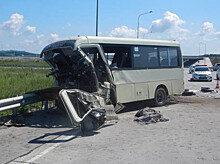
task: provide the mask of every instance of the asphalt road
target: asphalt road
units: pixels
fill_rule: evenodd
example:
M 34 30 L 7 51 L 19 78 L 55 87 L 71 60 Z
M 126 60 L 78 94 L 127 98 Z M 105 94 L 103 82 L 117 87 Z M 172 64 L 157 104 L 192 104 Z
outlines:
M 120 121 L 108 123 L 101 129 L 85 136 L 77 129 L 72 128 L 67 116 L 55 110 L 49 112 L 41 111 L 34 114 L 26 119 L 26 125 L 22 127 L 0 127 L 0 163 L 47 163 L 51 164 L 58 163 L 66 164 L 81 163 L 93 163 L 97 164 L 110 163 L 119 163 L 123 164 L 134 163 L 174 164 L 179 163 L 189 164 L 194 163 L 203 164 L 212 163 L 220 164 L 220 103 L 219 99 L 220 95 L 217 91 L 210 93 L 202 93 L 198 90 L 204 86 L 210 87 L 210 89 L 214 89 L 216 85 L 216 80 L 209 82 L 192 82 L 188 81 L 191 76 L 186 68 L 185 73 L 185 87 L 196 92 L 196 96 L 183 97 L 183 96 L 171 98 L 168 105 L 154 109 L 161 111 L 164 117 L 170 120 L 167 122 L 160 122 L 153 124 L 145 125 L 141 125 L 133 121 L 136 110 L 140 103 L 134 103 L 129 105 L 130 111 L 118 114 Z
M 185 68 L 184 77 L 185 85 L 185 89 L 196 90 L 200 90 L 202 86 L 203 87 L 209 87 L 211 89 L 215 89 L 216 85 L 216 71 L 213 71 L 212 74 L 212 78 L 213 78 L 212 82 L 202 81 L 191 81 L 192 74 L 190 74 L 189 75 L 188 70 L 189 69 Z

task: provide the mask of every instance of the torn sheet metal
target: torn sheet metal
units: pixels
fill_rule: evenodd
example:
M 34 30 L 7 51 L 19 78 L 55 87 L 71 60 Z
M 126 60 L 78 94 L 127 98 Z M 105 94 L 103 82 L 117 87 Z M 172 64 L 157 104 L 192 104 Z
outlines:
M 103 125 L 106 119 L 106 109 L 108 108 L 108 113 L 112 113 L 110 111 L 114 111 L 114 106 L 110 107 L 110 106 L 105 104 L 105 102 L 103 98 L 93 93 L 90 93 L 76 89 L 74 89 L 68 90 L 64 89 L 60 91 L 59 95 L 62 101 L 71 121 L 73 125 L 78 125 L 80 126 L 82 131 L 90 131 L 98 129 L 99 127 Z

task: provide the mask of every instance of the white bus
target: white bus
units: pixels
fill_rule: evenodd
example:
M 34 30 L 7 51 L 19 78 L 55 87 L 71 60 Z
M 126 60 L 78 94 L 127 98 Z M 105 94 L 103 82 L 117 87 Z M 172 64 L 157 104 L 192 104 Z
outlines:
M 78 37 L 74 39 L 56 42 L 49 45 L 44 48 L 41 54 L 44 58 L 52 67 L 52 72 L 48 75 L 53 75 L 55 80 L 55 86 L 78 89 L 88 92 L 101 94 L 109 104 L 125 103 L 143 100 L 147 100 L 152 99 L 157 107 L 165 104 L 168 96 L 182 93 L 184 89 L 183 72 L 183 65 L 181 52 L 179 43 L 175 41 L 160 41 L 156 40 L 134 39 L 117 38 L 107 37 Z M 107 87 L 110 92 L 105 91 Z

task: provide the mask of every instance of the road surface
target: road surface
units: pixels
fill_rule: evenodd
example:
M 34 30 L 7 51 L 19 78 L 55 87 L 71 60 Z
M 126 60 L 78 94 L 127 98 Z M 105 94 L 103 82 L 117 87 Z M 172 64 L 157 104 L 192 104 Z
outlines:
M 111 163 L 131 164 L 135 163 L 172 164 L 180 163 L 187 164 L 208 164 L 206 163 L 216 164 L 220 164 L 220 94 L 216 92 L 212 93 L 202 93 L 198 91 L 202 86 L 207 86 L 214 90 L 216 84 L 216 80 L 209 82 L 192 82 L 188 81 L 192 75 L 188 74 L 188 69 L 185 69 L 185 87 L 195 91 L 197 95 L 186 97 L 181 96 L 172 98 L 167 106 L 153 108 L 160 111 L 164 117 L 170 120 L 167 122 L 160 122 L 153 124 L 145 125 L 141 125 L 133 121 L 138 106 L 142 105 L 139 103 L 134 103 L 129 106 L 130 111 L 119 114 L 119 121 L 109 123 L 99 130 L 85 136 L 76 128 L 71 127 L 68 117 L 56 110 L 48 112 L 42 111 L 34 113 L 32 116 L 26 118 L 26 125 L 22 127 L 0 127 L 0 163 L 9 163 L 13 164 L 24 163 L 35 163 L 40 164 L 44 163 L 51 164 L 57 163 L 68 164 L 78 163 L 95 164 Z

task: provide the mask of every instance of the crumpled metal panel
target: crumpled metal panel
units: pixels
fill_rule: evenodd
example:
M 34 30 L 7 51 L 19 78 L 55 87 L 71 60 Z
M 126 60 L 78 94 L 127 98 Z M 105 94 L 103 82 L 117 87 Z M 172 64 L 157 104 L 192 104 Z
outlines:
M 62 101 L 71 121 L 73 125 L 80 125 L 82 131 L 90 131 L 98 129 L 100 126 L 104 124 L 105 120 L 105 109 L 102 107 L 105 106 L 104 99 L 101 97 L 93 93 L 90 93 L 76 89 L 64 89 L 60 91 L 59 95 Z

